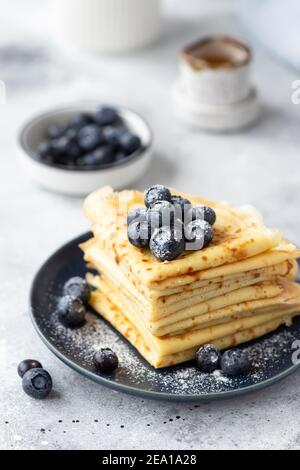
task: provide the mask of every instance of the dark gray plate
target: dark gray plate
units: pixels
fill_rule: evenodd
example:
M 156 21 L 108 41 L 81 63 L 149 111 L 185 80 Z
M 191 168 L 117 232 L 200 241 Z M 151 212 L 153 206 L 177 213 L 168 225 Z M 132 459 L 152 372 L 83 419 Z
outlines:
M 214 374 L 203 374 L 196 370 L 191 363 L 160 370 L 155 370 L 138 354 L 134 348 L 105 321 L 92 312 L 88 313 L 86 325 L 79 329 L 73 330 L 65 328 L 59 323 L 55 312 L 57 301 L 62 291 L 62 287 L 66 280 L 75 275 L 84 276 L 86 269 L 82 254 L 78 246 L 91 236 L 87 233 L 73 240 L 62 247 L 47 260 L 37 274 L 33 282 L 30 299 L 31 313 L 33 323 L 39 335 L 53 353 L 68 365 L 85 376 L 101 384 L 116 390 L 148 398 L 182 401 L 198 401 L 218 399 L 246 393 L 268 386 L 294 372 L 299 365 L 293 364 L 292 360 L 294 340 L 300 339 L 300 319 L 296 320 L 291 328 L 283 327 L 271 334 L 239 347 L 247 350 L 254 363 L 253 372 L 245 377 L 227 378 L 218 372 Z M 95 372 L 92 363 L 92 357 L 95 350 L 101 347 L 110 347 L 118 354 L 120 365 L 113 375 L 105 376 Z

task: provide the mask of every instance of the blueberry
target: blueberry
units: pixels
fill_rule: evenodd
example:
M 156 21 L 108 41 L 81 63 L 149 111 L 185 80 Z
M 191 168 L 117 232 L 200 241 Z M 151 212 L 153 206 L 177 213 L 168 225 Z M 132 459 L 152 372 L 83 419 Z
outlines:
M 219 368 L 220 364 L 221 354 L 219 350 L 215 346 L 211 344 L 206 344 L 199 349 L 196 354 L 196 366 L 203 372 L 210 373 Z
M 81 128 L 78 134 L 78 141 L 80 146 L 83 150 L 88 152 L 93 150 L 97 147 L 105 143 L 105 140 L 102 132 L 97 125 L 90 124 L 85 126 Z
M 47 131 L 47 136 L 50 140 L 54 139 L 58 139 L 62 137 L 64 134 L 67 128 L 67 126 L 61 126 L 54 124 L 52 124 L 48 126 Z
M 149 233 L 152 235 L 156 229 L 162 226 L 162 215 L 160 211 L 158 210 L 154 210 L 148 209 L 146 213 L 146 221 L 147 219 Z
M 69 160 L 73 161 L 77 159 L 82 155 L 82 151 L 78 143 L 75 141 L 70 140 L 67 144 L 65 150 L 66 158 L 67 156 Z
M 229 376 L 235 376 L 244 375 L 250 372 L 252 366 L 247 353 L 241 350 L 237 349 L 231 349 L 226 351 L 225 351 L 221 359 L 221 367 L 224 373 Z
M 59 320 L 67 327 L 71 328 L 80 326 L 84 323 L 86 311 L 83 303 L 81 299 L 68 295 L 61 298 L 58 304 L 58 312 Z
M 37 149 L 36 155 L 38 159 L 43 159 L 49 156 L 51 156 L 52 149 L 51 148 L 51 143 L 47 141 L 45 141 L 40 143 Z
M 150 207 L 157 202 L 162 201 L 166 201 L 171 202 L 171 194 L 169 190 L 169 189 L 164 186 L 160 185 L 156 185 L 151 187 L 145 192 L 145 195 L 144 200 L 146 207 Z
M 209 223 L 201 219 L 197 219 L 192 221 L 185 226 L 185 236 L 187 244 L 186 247 L 187 250 L 200 250 L 208 245 L 212 241 L 213 235 L 213 229 Z
M 77 164 L 80 166 L 90 168 L 94 168 L 102 166 L 113 162 L 113 148 L 109 145 L 102 145 L 104 146 L 100 147 L 92 152 L 84 155 L 77 160 Z
M 119 139 L 123 134 L 124 134 L 128 132 L 129 130 L 126 126 L 125 124 L 121 124 L 117 125 L 114 125 L 114 128 Z
M 183 197 L 179 195 L 172 195 L 171 198 L 171 203 L 174 204 L 179 204 L 183 209 L 186 205 L 191 206 L 191 202 L 186 198 Z
M 81 149 L 78 143 L 76 138 L 77 134 L 73 129 L 68 129 L 65 134 L 61 137 L 57 139 L 52 139 L 48 144 L 47 154 L 53 157 L 57 162 L 62 163 L 67 163 L 72 162 L 78 158 L 82 153 Z M 45 153 L 46 151 L 46 147 L 43 151 Z
M 66 137 L 62 137 L 58 139 L 56 139 L 51 141 L 51 155 L 55 157 L 65 157 L 66 155 L 66 150 L 69 143 L 69 141 Z
M 176 258 L 184 251 L 185 243 L 181 232 L 168 227 L 164 226 L 160 228 L 155 230 L 150 240 L 150 249 L 154 256 L 161 261 L 170 261 Z
M 103 348 L 94 353 L 93 360 L 94 364 L 97 370 L 104 373 L 110 373 L 114 371 L 118 366 L 119 363 L 117 355 L 109 348 Z
M 102 165 L 112 163 L 114 159 L 114 146 L 109 144 L 107 144 L 97 149 L 93 152 L 95 160 L 96 165 Z
M 94 120 L 101 126 L 111 125 L 111 124 L 115 123 L 118 119 L 118 114 L 116 110 L 114 108 L 108 107 L 102 106 L 104 107 L 99 108 L 95 114 Z
M 69 124 L 72 129 L 73 130 L 78 131 L 83 127 L 89 124 L 92 124 L 94 121 L 93 116 L 88 113 L 78 113 L 80 114 L 76 114 L 71 120 Z
M 183 225 L 180 214 L 178 219 L 178 214 L 174 206 L 167 201 L 160 201 L 152 206 L 147 212 L 147 216 L 149 231 L 152 235 L 156 229 L 164 226 L 176 231 L 176 234 L 184 238 L 183 229 Z
M 126 132 L 121 135 L 119 139 L 119 144 L 124 152 L 128 155 L 131 154 L 137 150 L 141 147 L 141 139 L 136 135 L 129 132 Z
M 175 195 L 171 197 L 171 202 L 175 207 L 177 212 L 181 211 L 181 217 L 184 222 L 185 217 L 185 213 L 186 215 L 190 210 L 192 206 L 190 201 L 189 200 L 178 195 Z M 192 219 L 188 220 L 191 221 Z
M 42 161 L 50 165 L 56 165 L 54 164 L 59 163 L 61 162 L 57 161 L 57 158 L 51 155 L 46 155 L 48 156 L 43 157 Z
M 128 157 L 124 152 L 120 151 L 116 153 L 114 157 L 114 161 L 117 162 L 123 161 Z
M 94 152 L 92 152 L 84 155 L 77 159 L 76 164 L 78 167 L 82 167 L 83 169 L 87 168 L 89 169 L 97 166 L 96 159 L 93 153 Z
M 73 128 L 68 128 L 70 129 L 67 129 L 64 135 L 64 137 L 68 139 L 68 140 L 73 142 L 77 142 L 77 138 L 78 134 L 77 130 Z
M 78 276 L 69 279 L 64 286 L 63 291 L 63 295 L 68 295 L 73 297 L 78 298 L 86 305 L 88 302 L 90 294 L 90 288 L 88 284 L 85 279 Z
M 22 378 L 27 371 L 34 368 L 41 368 L 42 370 L 42 366 L 40 362 L 36 360 L 32 359 L 26 359 L 19 363 L 17 370 L 18 371 L 18 375 Z
M 50 374 L 45 370 L 41 368 L 32 368 L 25 373 L 22 379 L 22 386 L 25 393 L 31 397 L 38 399 L 42 399 L 48 396 L 52 389 L 52 380 Z
M 122 127 L 108 126 L 103 128 L 103 135 L 107 143 L 113 144 L 115 145 L 119 143 L 119 140 L 121 136 L 125 131 L 126 133 L 126 129 Z
M 148 223 L 147 221 L 132 221 L 128 226 L 128 239 L 131 244 L 139 248 L 143 248 L 148 247 L 150 235 Z
M 191 209 L 191 217 L 190 215 L 191 220 L 201 219 L 207 221 L 210 225 L 214 225 L 214 224 L 216 220 L 216 215 L 215 211 L 211 208 L 207 206 L 201 205 L 203 206 L 198 206 Z
M 171 227 L 173 224 L 175 218 L 177 218 L 176 209 L 170 202 L 166 201 L 159 201 L 154 204 L 149 208 L 148 213 L 148 220 L 151 225 L 156 228 L 163 226 L 167 226 Z
M 136 221 L 146 221 L 147 219 L 147 209 L 139 207 L 130 211 L 127 216 L 127 224 L 129 225 L 131 222 Z

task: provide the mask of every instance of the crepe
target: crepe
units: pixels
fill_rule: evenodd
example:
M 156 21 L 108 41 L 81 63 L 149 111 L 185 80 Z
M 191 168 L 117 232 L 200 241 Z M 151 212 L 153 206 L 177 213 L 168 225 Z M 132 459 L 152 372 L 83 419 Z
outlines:
M 210 294 L 217 289 L 225 289 L 223 293 L 242 287 L 266 280 L 276 276 L 285 276 L 291 279 L 295 279 L 298 268 L 297 263 L 293 260 L 287 260 L 272 266 L 262 267 L 241 273 L 224 275 L 208 280 L 200 280 L 193 283 L 159 291 L 148 288 L 142 284 L 134 277 L 130 271 L 124 272 L 116 262 L 103 250 L 99 246 L 94 238 L 81 245 L 85 255 L 85 260 L 89 263 L 91 267 L 101 272 L 105 272 L 106 276 L 112 279 L 135 297 L 139 298 L 141 302 L 150 308 L 156 305 L 166 306 L 171 303 L 176 303 L 186 298 L 190 299 L 195 295 L 208 295 L 206 298 L 214 296 Z M 228 264 L 228 269 L 232 266 Z
M 194 358 L 198 347 L 208 341 L 212 342 L 221 349 L 225 349 L 254 339 L 264 335 L 276 329 L 282 324 L 291 325 L 292 319 L 297 314 L 293 311 L 293 307 L 287 308 L 275 316 L 271 313 L 267 314 L 258 322 L 252 321 L 247 323 L 242 321 L 234 327 L 226 328 L 227 335 L 222 337 L 212 339 L 212 335 L 206 332 L 206 337 L 202 335 L 202 343 L 197 342 L 196 345 L 189 348 L 180 347 L 176 352 L 162 354 L 148 342 L 138 328 L 135 323 L 131 322 L 122 312 L 121 308 L 113 304 L 106 296 L 94 294 L 92 298 L 92 307 L 103 317 L 132 344 L 139 352 L 153 367 L 158 368 L 166 367 L 185 362 Z M 177 342 L 181 340 L 177 338 Z M 189 342 L 185 340 L 185 344 Z M 191 340 L 190 344 L 194 344 Z
M 121 289 L 130 297 L 141 305 L 138 306 L 150 320 L 156 320 L 174 313 L 184 310 L 192 316 L 197 314 L 197 305 L 210 299 L 228 294 L 232 291 L 275 278 L 278 276 L 284 276 L 290 279 L 294 279 L 297 271 L 297 264 L 294 262 L 284 262 L 269 268 L 264 268 L 243 274 L 238 277 L 229 278 L 224 278 L 220 281 L 211 282 L 210 284 L 187 291 L 183 291 L 176 294 L 172 294 L 151 301 L 146 294 L 145 289 L 141 291 L 140 286 L 132 284 L 130 279 L 130 275 L 126 276 L 118 267 L 115 262 L 104 255 L 98 247 L 90 243 L 83 246 L 86 260 L 92 260 L 99 272 L 105 273 L 105 276 Z M 231 298 L 233 303 L 240 301 L 234 293 L 231 297 L 227 295 L 224 299 Z M 246 299 L 249 300 L 249 294 Z
M 215 309 L 212 304 L 209 309 L 205 302 L 202 306 L 202 314 L 190 317 L 185 311 L 182 316 L 178 315 L 175 319 L 170 319 L 166 317 L 159 321 L 155 322 L 149 322 L 133 301 L 106 279 L 102 277 L 101 279 L 94 279 L 92 283 L 102 294 L 110 299 L 114 304 L 123 306 L 124 311 L 129 318 L 137 318 L 152 335 L 162 337 L 212 326 L 226 322 L 236 320 L 243 317 L 252 316 L 261 311 L 266 312 L 268 307 L 282 307 L 293 302 L 295 284 L 285 282 L 277 286 L 271 286 L 273 289 L 268 291 L 269 297 L 263 295 L 263 291 L 270 286 L 256 286 L 255 290 L 246 290 L 246 292 L 239 292 L 241 302 L 233 304 L 226 305 L 225 299 L 222 303 L 223 296 L 216 298 Z
M 187 197 L 194 205 L 207 204 L 216 209 L 217 219 L 214 229 L 214 238 L 212 243 L 204 249 L 199 251 L 185 252 L 176 260 L 162 263 L 155 259 L 149 250 L 139 249 L 131 245 L 127 238 L 127 225 L 126 220 L 128 211 L 137 206 L 143 205 L 143 194 L 137 191 L 123 191 L 117 194 L 110 188 L 104 188 L 90 195 L 86 200 L 84 206 L 85 215 L 93 222 L 92 230 L 98 243 L 120 266 L 129 271 L 148 287 L 163 280 L 210 269 L 214 267 L 230 264 L 242 259 L 249 258 L 276 247 L 283 241 L 281 233 L 276 230 L 269 230 L 263 225 L 261 217 L 255 209 L 250 207 L 235 209 L 226 204 L 219 204 L 189 195 L 180 193 L 183 197 Z M 283 249 L 293 251 L 292 245 Z
M 300 257 L 300 251 L 292 244 L 284 240 L 282 240 L 279 245 L 265 252 L 239 261 L 214 268 L 196 272 L 155 282 L 155 281 L 151 283 L 151 289 L 167 289 L 170 287 L 188 285 L 200 280 L 204 281 L 214 279 L 218 277 L 226 277 L 234 275 L 239 275 L 251 271 L 263 268 L 267 268 L 288 260 L 292 261 Z
M 255 338 L 275 329 L 282 323 L 290 324 L 294 316 L 300 312 L 300 287 L 294 282 L 298 269 L 296 261 L 300 253 L 294 245 L 285 240 L 279 231 L 266 228 L 259 213 L 249 205 L 236 209 L 225 203 L 221 204 L 171 190 L 173 194 L 178 194 L 189 199 L 193 205 L 205 204 L 213 208 L 217 215 L 213 240 L 206 248 L 198 251 L 186 251 L 172 262 L 160 262 L 146 249 L 139 249 L 131 245 L 127 238 L 127 213 L 133 208 L 143 206 L 143 194 L 137 191 L 124 191 L 117 193 L 107 186 L 86 198 L 84 206 L 85 215 L 91 220 L 93 236 L 89 241 L 81 245 L 88 266 L 99 274 L 90 274 L 86 277 L 94 290 L 91 296 L 91 306 L 105 318 L 136 347 L 146 360 L 155 367 L 164 367 L 191 359 L 199 346 L 211 342 L 223 349 Z
M 235 320 L 218 325 L 197 330 L 191 330 L 190 332 L 174 336 L 156 337 L 146 328 L 144 323 L 139 315 L 128 308 L 122 296 L 113 297 L 113 291 L 105 292 L 106 295 L 102 295 L 96 292 L 93 293 L 91 302 L 94 307 L 100 307 L 101 312 L 102 299 L 108 298 L 115 306 L 114 300 L 117 300 L 119 307 L 131 323 L 135 325 L 143 336 L 144 340 L 158 353 L 162 355 L 170 354 L 204 344 L 257 325 L 262 324 L 272 319 L 279 318 L 285 310 L 286 306 L 290 311 L 290 308 L 299 308 L 300 290 L 300 286 L 296 285 L 287 284 L 285 290 L 285 301 L 282 297 L 281 309 L 275 309 L 275 312 L 265 312 L 245 318 Z

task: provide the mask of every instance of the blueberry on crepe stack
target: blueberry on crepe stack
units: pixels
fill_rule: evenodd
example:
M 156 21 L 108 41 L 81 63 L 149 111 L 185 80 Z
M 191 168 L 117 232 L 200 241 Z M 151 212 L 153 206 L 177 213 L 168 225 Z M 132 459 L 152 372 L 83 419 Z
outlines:
M 209 201 L 202 197 L 185 194 L 160 186 L 155 186 L 144 193 L 132 190 L 116 192 L 107 186 L 93 193 L 85 200 L 84 211 L 92 226 L 93 237 L 81 246 L 88 266 L 95 271 L 87 276 L 88 283 L 94 288 L 89 299 L 91 306 L 127 339 L 151 365 L 157 368 L 169 366 L 197 358 L 197 365 L 203 370 L 221 366 L 227 375 L 245 372 L 247 365 L 240 353 L 223 354 L 221 362 L 214 351 L 223 350 L 254 339 L 275 330 L 282 324 L 290 325 L 293 319 L 300 311 L 300 287 L 295 281 L 298 268 L 296 260 L 300 255 L 300 251 L 285 239 L 279 231 L 266 228 L 261 216 L 256 209 L 250 206 L 235 208 L 228 204 Z M 200 353 L 200 348 L 207 344 L 213 345 Z
M 145 193 L 144 202 L 146 207 L 136 208 L 130 212 L 127 217 L 128 231 L 128 240 L 135 246 L 141 248 L 149 247 L 153 255 L 160 261 L 170 261 L 176 259 L 185 250 L 200 250 L 208 245 L 211 241 L 213 237 L 212 225 L 216 222 L 216 212 L 211 208 L 204 205 L 193 207 L 191 203 L 188 199 L 178 195 L 172 195 L 169 189 L 161 185 L 156 185 L 149 188 Z

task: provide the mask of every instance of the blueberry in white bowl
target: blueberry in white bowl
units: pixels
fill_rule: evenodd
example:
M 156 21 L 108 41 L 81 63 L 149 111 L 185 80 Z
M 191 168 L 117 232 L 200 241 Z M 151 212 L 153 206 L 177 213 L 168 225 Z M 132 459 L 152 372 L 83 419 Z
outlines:
M 95 116 L 95 122 L 101 126 L 112 125 L 120 120 L 119 116 L 116 109 L 111 107 L 106 106 L 102 106 L 96 111 Z
M 70 127 L 76 131 L 78 131 L 85 126 L 86 126 L 93 123 L 94 121 L 92 114 L 90 113 L 78 112 L 80 113 L 75 114 L 73 118 L 71 118 L 70 123 Z
M 101 147 L 106 144 L 105 138 L 102 131 L 101 127 L 95 124 L 89 124 L 79 129 L 77 137 L 79 146 L 82 150 L 82 153 L 91 151 Z
M 94 102 L 88 102 L 54 109 L 37 115 L 25 124 L 21 130 L 19 137 L 21 162 L 31 177 L 41 185 L 51 190 L 72 195 L 84 195 L 96 189 L 102 185 L 110 185 L 116 188 L 126 187 L 142 176 L 148 168 L 152 155 L 152 133 L 147 123 L 136 113 L 126 108 L 104 105 Z

